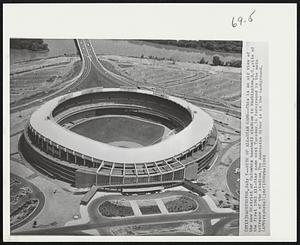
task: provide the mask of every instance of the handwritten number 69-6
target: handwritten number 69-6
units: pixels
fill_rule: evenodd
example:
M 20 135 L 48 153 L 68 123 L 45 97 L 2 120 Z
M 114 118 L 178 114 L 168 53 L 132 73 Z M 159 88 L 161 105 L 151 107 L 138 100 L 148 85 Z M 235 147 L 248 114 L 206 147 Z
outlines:
M 242 24 L 248 21 L 248 22 L 252 22 L 253 20 L 252 16 L 255 12 L 255 10 L 249 15 L 248 19 L 246 19 L 241 16 L 238 17 L 236 21 L 235 22 L 235 17 L 232 18 L 232 27 L 234 27 L 234 28 L 238 26 L 238 25 L 242 26 Z

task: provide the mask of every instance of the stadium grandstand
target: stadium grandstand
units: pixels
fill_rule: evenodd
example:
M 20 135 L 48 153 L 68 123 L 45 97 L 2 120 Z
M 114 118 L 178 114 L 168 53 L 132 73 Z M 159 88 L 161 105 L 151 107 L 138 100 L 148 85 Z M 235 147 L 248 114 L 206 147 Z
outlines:
M 32 114 L 21 138 L 19 146 L 23 156 L 31 165 L 44 174 L 70 183 L 77 188 L 82 188 L 94 186 L 120 191 L 124 189 L 137 188 L 146 189 L 152 186 L 168 187 L 181 183 L 185 180 L 195 180 L 198 172 L 210 167 L 216 156 L 218 139 L 216 130 L 211 117 L 198 107 L 182 99 L 173 96 L 159 95 L 149 90 L 116 88 L 93 88 L 71 93 L 48 101 Z M 160 135 L 150 144 L 139 147 L 123 147 L 102 142 L 77 133 L 71 130 L 77 125 L 86 125 L 85 122 L 107 116 L 138 118 L 168 130 L 165 138 Z M 138 130 L 126 131 L 128 139 L 128 134 L 140 134 Z M 105 130 L 104 126 L 99 126 L 98 131 Z M 92 128 L 90 134 L 96 133 Z M 142 135 L 137 135 L 134 139 Z

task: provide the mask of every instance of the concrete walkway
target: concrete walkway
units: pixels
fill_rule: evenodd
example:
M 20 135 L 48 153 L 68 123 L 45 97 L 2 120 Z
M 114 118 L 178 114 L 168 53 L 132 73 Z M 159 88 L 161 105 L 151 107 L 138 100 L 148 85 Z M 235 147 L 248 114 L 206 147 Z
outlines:
M 129 200 L 131 206 L 133 210 L 135 216 L 142 216 L 142 214 L 140 210 L 138 205 L 135 200 Z
M 166 207 L 165 206 L 165 205 L 162 200 L 163 199 L 155 199 L 155 201 L 159 208 L 162 214 L 168 214 L 169 213 Z

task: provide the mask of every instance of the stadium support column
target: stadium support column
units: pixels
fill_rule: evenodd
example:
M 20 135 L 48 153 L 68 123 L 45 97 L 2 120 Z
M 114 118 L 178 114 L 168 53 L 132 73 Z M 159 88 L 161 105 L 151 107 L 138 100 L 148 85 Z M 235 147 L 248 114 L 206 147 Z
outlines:
M 160 173 L 160 182 L 162 182 L 162 173 L 160 169 L 157 164 L 157 162 L 153 162 L 155 163 L 155 165 L 159 171 Z
M 39 135 L 38 137 L 38 143 L 39 149 L 42 149 L 42 139 Z
M 99 166 L 99 167 L 96 172 L 96 186 L 98 186 L 98 174 L 102 167 L 104 163 L 103 159 L 101 163 Z
M 83 154 L 82 153 L 83 165 L 84 166 L 86 166 L 86 160 Z
M 57 145 L 59 157 L 59 159 L 62 159 L 62 153 L 61 153 L 63 149 L 60 149 L 62 148 L 58 145 Z
M 123 177 L 122 182 L 124 185 L 125 181 L 125 162 L 123 165 Z
M 182 168 L 184 172 L 183 177 L 184 179 L 185 175 L 185 166 L 182 162 L 177 159 L 178 158 L 173 157 L 174 160 L 179 163 L 182 167 L 181 170 Z M 179 169 L 178 171 L 180 171 Z M 175 176 L 175 174 L 173 175 Z M 174 177 L 174 178 L 175 178 L 176 177 Z
M 147 183 L 151 182 L 150 181 L 150 175 L 146 162 L 145 165 L 144 164 L 147 174 L 148 178 L 147 179 Z
M 48 148 L 49 154 L 52 155 L 53 155 L 53 149 L 54 145 L 53 145 L 52 141 L 49 141 Z
M 113 161 L 112 166 L 110 171 L 109 180 L 109 185 L 111 185 L 112 172 L 115 164 Z
M 138 183 L 138 173 L 135 162 L 134 164 L 135 171 L 136 179 L 136 183 Z
M 73 150 L 74 162 L 76 165 L 77 163 L 77 157 L 74 151 Z
M 49 144 L 48 140 L 45 140 L 45 152 L 48 153 L 48 148 L 49 150 L 48 144 Z

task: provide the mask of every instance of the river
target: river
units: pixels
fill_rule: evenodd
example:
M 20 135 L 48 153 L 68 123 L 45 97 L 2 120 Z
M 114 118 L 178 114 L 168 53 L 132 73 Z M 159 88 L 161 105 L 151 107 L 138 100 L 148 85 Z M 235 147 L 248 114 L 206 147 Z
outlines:
M 11 49 L 10 52 L 10 64 L 13 64 L 18 62 L 31 60 L 36 59 L 46 58 L 64 55 L 65 54 L 76 54 L 77 51 L 75 43 L 73 39 L 44 39 L 44 43 L 48 44 L 49 51 L 47 52 L 40 52 L 23 49 Z

